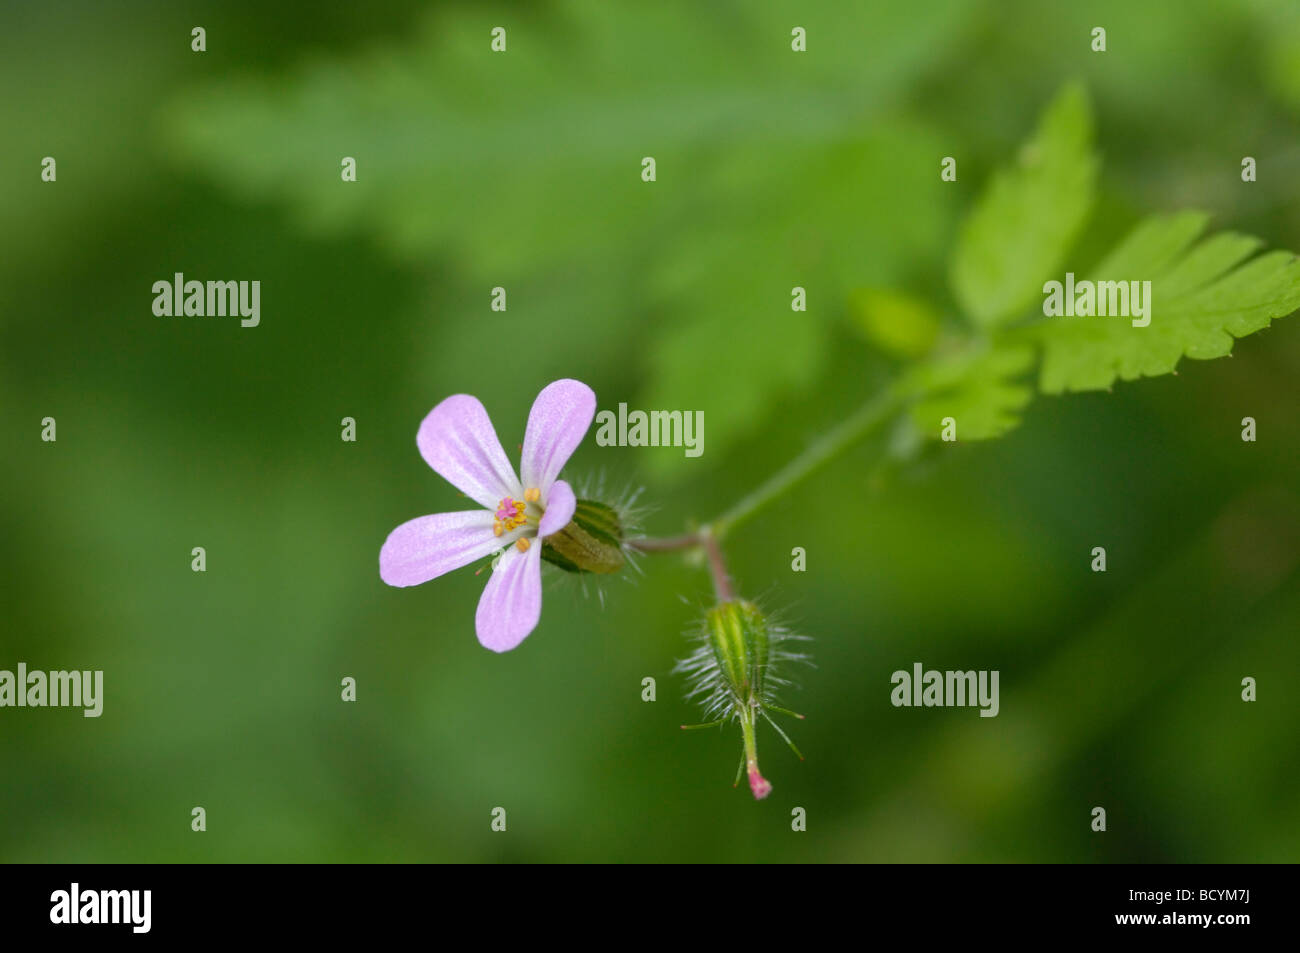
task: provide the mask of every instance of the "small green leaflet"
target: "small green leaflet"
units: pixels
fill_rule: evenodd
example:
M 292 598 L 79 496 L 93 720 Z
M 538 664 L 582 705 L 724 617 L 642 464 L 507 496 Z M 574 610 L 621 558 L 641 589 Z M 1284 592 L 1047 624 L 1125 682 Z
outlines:
M 1004 345 L 999 347 L 963 352 L 932 359 L 913 368 L 897 385 L 901 396 L 919 398 L 910 407 L 911 420 L 918 431 L 930 438 L 940 437 L 942 419 L 952 417 L 957 423 L 957 439 L 962 440 L 983 440 L 1001 436 L 1019 424 L 1021 411 L 1033 398 L 1032 386 L 1016 382 L 1033 366 L 1035 355 L 1031 347 Z

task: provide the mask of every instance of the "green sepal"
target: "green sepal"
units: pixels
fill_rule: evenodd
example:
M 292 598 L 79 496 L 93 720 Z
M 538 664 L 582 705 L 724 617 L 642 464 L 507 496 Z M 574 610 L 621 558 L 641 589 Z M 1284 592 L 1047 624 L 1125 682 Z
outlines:
M 607 574 L 616 572 L 624 566 L 626 559 L 622 546 L 623 530 L 617 511 L 606 504 L 590 500 L 577 500 L 573 518 L 564 528 L 543 540 L 542 558 L 565 571 Z
M 756 606 L 746 600 L 734 600 L 720 604 L 706 613 L 706 619 L 709 644 L 721 671 L 736 699 L 745 707 L 753 700 L 762 697 L 764 675 L 770 658 L 770 640 L 767 622 Z

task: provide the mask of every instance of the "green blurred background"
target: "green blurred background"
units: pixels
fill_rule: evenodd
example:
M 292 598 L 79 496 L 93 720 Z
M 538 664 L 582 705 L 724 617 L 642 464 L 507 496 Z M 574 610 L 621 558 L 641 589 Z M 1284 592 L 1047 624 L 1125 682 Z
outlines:
M 1276 247 L 1300 250 L 1300 19 L 1293 2 L 1169 2 L 655 3 L 372 3 L 8 4 L 0 16 L 0 293 L 3 585 L 0 667 L 104 669 L 104 716 L 63 709 L 0 709 L 0 860 L 29 861 L 1294 861 L 1299 854 L 1299 429 L 1300 320 L 1241 341 L 1232 360 L 1182 363 L 1179 376 L 1116 386 L 1114 393 L 1038 399 L 1010 436 L 880 468 L 884 441 L 867 442 L 735 534 L 728 550 L 742 592 L 764 596 L 812 636 L 817 665 L 798 674 L 800 764 L 768 731 L 759 736 L 770 799 L 732 788 L 739 732 L 680 733 L 696 716 L 670 669 L 709 590 L 707 576 L 675 556 L 642 560 L 645 576 L 608 581 L 602 602 L 573 584 L 551 587 L 539 629 L 517 651 L 498 657 L 476 644 L 472 616 L 484 580 L 467 569 L 413 590 L 388 589 L 377 576 L 378 547 L 398 522 L 461 505 L 414 449 L 418 421 L 448 393 L 478 394 L 509 449 L 519 445 L 531 397 L 557 376 L 587 380 L 604 406 L 704 410 L 705 453 L 582 445 L 566 473 L 645 489 L 648 532 L 665 536 L 724 508 L 881 387 L 892 367 L 864 338 L 850 303 L 861 288 L 899 289 L 953 311 L 945 274 L 959 219 L 1066 80 L 1084 82 L 1097 111 L 1102 197 L 1080 256 L 1102 250 L 1142 215 L 1196 206 Z M 890 672 L 913 664 L 1001 670 L 1001 713 L 890 707 Z M 153 316 L 150 285 L 178 270 L 198 279 L 260 279 L 262 322 Z M 493 25 L 508 27 L 508 53 L 488 53 Z M 809 312 L 790 313 L 790 287 L 809 288 Z M 941 156 L 958 157 L 958 182 L 939 182 Z M 1240 182 L 1242 156 L 1258 158 L 1259 182 Z M 358 183 L 340 182 L 340 157 L 357 158 Z M 641 156 L 657 157 L 658 182 L 640 182 Z M 1109 572 L 1088 571 L 1095 545 L 1108 548 Z M 809 52 L 790 53 L 793 25 L 807 28 Z M 1108 52 L 1089 51 L 1091 27 L 1108 29 Z M 509 312 L 488 310 L 495 285 L 508 288 Z M 1239 700 L 1245 675 L 1259 678 L 1259 702 Z M 40 442 L 42 417 L 58 419 L 58 443 Z M 1259 442 L 1242 443 L 1239 420 L 1257 418 Z M 1093 805 L 1108 809 L 1108 832 L 1089 830 Z M 493 807 L 507 807 L 508 833 L 488 829 Z M 190 52 L 191 27 L 207 29 L 207 53 Z M 191 547 L 207 548 L 207 573 L 190 571 Z M 39 181 L 45 155 L 58 159 L 58 182 Z M 340 441 L 341 417 L 357 419 L 357 443 Z M 340 701 L 342 677 L 357 678 L 358 702 Z M 190 808 L 202 805 L 209 830 L 190 831 Z M 808 571 L 791 572 L 792 547 L 807 549 Z M 793 807 L 807 809 L 807 832 L 790 831 Z M 658 701 L 640 700 L 645 676 L 658 679 Z

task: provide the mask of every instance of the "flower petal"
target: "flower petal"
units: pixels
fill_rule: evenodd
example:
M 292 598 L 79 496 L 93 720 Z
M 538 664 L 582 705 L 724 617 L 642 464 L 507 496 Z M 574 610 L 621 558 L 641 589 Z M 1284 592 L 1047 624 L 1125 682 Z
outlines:
M 537 536 L 541 539 L 563 529 L 573 517 L 576 507 L 576 499 L 572 489 L 568 483 L 556 480 L 552 485 L 546 503 L 546 509 L 539 523 Z
M 380 552 L 380 576 L 390 586 L 403 587 L 418 585 L 484 557 L 500 547 L 501 543 L 493 534 L 493 514 L 485 509 L 419 517 L 402 524 L 390 533 Z
M 551 383 L 540 392 L 530 411 L 521 458 L 521 473 L 525 487 L 538 487 L 545 499 L 552 483 L 586 434 L 595 414 L 596 396 L 589 386 L 577 380 L 563 379 Z
M 539 620 L 542 600 L 540 563 L 541 543 L 537 540 L 522 554 L 514 546 L 504 552 L 484 591 L 476 611 L 476 628 L 478 639 L 483 646 L 497 652 L 505 652 L 516 647 L 533 631 Z
M 432 468 L 460 491 L 486 508 L 493 510 L 502 498 L 508 496 L 521 497 L 522 490 L 483 405 L 473 396 L 460 394 L 446 398 L 427 415 L 418 431 L 417 442 L 421 455 Z

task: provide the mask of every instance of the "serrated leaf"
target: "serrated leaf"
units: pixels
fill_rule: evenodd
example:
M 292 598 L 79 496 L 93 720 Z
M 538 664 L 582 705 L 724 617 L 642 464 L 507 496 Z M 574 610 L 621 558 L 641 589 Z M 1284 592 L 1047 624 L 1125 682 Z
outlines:
M 1300 307 L 1300 266 L 1292 253 L 1276 250 L 1251 259 L 1262 243 L 1253 237 L 1226 231 L 1198 241 L 1209 219 L 1204 213 L 1187 212 L 1148 219 L 1139 225 L 1096 269 L 1090 281 L 1151 281 L 1149 326 L 1137 327 L 1125 316 L 1046 317 L 1030 331 L 1044 348 L 1039 387 L 1045 393 L 1107 389 L 1116 381 L 1172 373 L 1181 358 L 1210 359 L 1230 354 L 1235 339 L 1250 334 Z
M 1032 348 L 1024 345 L 1000 345 L 994 347 L 935 357 L 915 367 L 897 385 L 901 396 L 913 400 L 909 412 L 913 425 L 928 438 L 940 437 L 943 418 L 952 417 L 955 421 L 958 441 L 984 440 L 999 437 L 1019 425 L 1023 409 L 1033 397 L 1033 388 L 1021 380 L 1033 364 L 1035 356 Z
M 1080 86 L 1067 86 L 1047 108 L 1033 137 L 1022 147 L 1016 166 L 995 174 L 961 230 L 950 273 L 952 289 L 959 304 L 977 326 L 990 328 L 1021 316 L 1037 297 L 1043 280 L 1057 269 L 1092 208 L 1098 160 L 1092 150 L 1092 121 L 1088 98 Z

